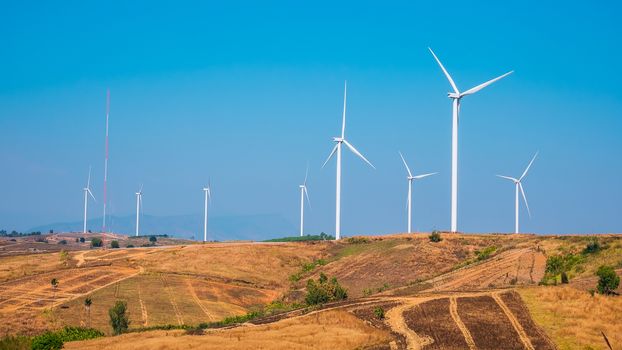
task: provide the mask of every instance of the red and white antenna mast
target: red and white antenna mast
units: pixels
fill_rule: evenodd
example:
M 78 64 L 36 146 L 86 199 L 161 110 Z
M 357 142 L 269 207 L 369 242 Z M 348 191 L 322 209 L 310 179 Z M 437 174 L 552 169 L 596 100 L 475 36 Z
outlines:
M 104 176 L 103 199 L 103 219 L 102 232 L 106 232 L 106 216 L 107 194 L 107 178 L 108 170 L 109 148 L 109 138 L 108 134 L 109 126 L 110 99 L 110 92 L 108 87 L 107 91 L 106 102 L 106 119 L 105 142 L 105 153 Z

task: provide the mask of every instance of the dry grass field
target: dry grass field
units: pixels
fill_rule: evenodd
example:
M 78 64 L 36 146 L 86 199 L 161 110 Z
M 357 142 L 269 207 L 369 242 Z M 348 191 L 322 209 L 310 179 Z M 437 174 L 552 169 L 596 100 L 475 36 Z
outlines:
M 328 350 L 343 349 L 360 349 L 390 342 L 390 336 L 388 332 L 374 328 L 346 311 L 332 310 L 296 318 L 282 320 L 275 323 L 263 325 L 248 325 L 230 329 L 206 331 L 206 335 L 185 335 L 183 331 L 159 331 L 147 333 L 128 334 L 113 338 L 98 339 L 90 341 L 67 343 L 65 349 L 69 350 L 73 349 L 90 350 L 112 348 L 120 350 L 126 350 L 159 349 L 163 350 L 190 349 L 229 349 L 233 350 L 254 349 L 324 349 Z
M 606 334 L 614 349 L 622 348 L 622 297 L 603 296 L 598 294 L 592 296 L 584 290 L 579 290 L 570 286 L 552 286 L 548 287 L 527 288 L 518 290 L 522 298 L 525 302 L 535 322 L 542 327 L 555 343 L 560 350 L 581 349 L 608 349 L 601 334 L 601 330 Z
M 606 349 L 601 331 L 606 333 L 615 349 L 622 345 L 622 301 L 622 297 L 593 295 L 588 292 L 597 282 L 594 272 L 602 263 L 622 268 L 622 239 L 615 235 L 588 236 L 480 235 L 442 234 L 442 242 L 432 243 L 425 234 L 348 238 L 339 242 L 260 243 L 246 242 L 187 244 L 125 249 L 87 249 L 75 247 L 63 255 L 57 252 L 0 255 L 0 316 L 6 320 L 0 327 L 1 334 L 34 334 L 66 325 L 95 327 L 111 335 L 107 310 L 118 300 L 127 301 L 131 330 L 156 326 L 194 326 L 261 309 L 275 300 L 304 302 L 306 281 L 322 273 L 335 278 L 348 290 L 349 300 L 306 312 L 301 309 L 225 328 L 205 330 L 204 335 L 191 335 L 183 331 L 142 331 L 119 336 L 66 344 L 67 349 L 174 349 L 199 348 L 230 349 L 262 348 L 373 349 L 498 349 L 501 343 L 503 349 Z M 576 263 L 570 269 L 570 284 L 559 286 L 538 286 L 545 273 L 547 257 L 555 256 L 575 256 Z M 601 244 L 595 252 L 584 253 L 585 245 L 596 240 Z M 89 314 L 83 306 L 87 295 L 93 301 Z M 57 278 L 60 284 L 55 291 L 50 284 L 51 278 Z M 385 318 L 377 316 L 378 308 L 382 308 Z

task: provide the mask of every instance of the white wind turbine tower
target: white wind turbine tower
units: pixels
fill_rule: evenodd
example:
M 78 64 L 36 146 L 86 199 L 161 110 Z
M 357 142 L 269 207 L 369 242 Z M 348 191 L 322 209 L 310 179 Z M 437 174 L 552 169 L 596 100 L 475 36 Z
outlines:
M 408 211 L 408 233 L 412 233 L 412 221 L 411 217 L 412 213 L 412 182 L 415 180 L 421 179 L 429 176 L 437 174 L 436 172 L 432 173 L 423 174 L 415 176 L 413 176 L 401 152 L 399 152 L 401 158 L 408 173 L 407 179 L 408 181 L 408 197 L 407 201 Z
M 429 50 L 432 54 L 450 83 L 454 91 L 448 93 L 448 97 L 453 99 L 452 137 L 452 157 L 451 192 L 451 232 L 457 232 L 457 203 L 458 181 L 458 128 L 460 105 L 460 101 L 464 96 L 473 94 L 493 83 L 513 73 L 513 71 L 508 72 L 498 77 L 465 91 L 461 93 L 451 77 L 440 61 L 430 47 Z
M 322 167 L 324 167 L 336 152 L 337 153 L 336 168 L 336 218 L 335 239 L 340 240 L 340 217 L 341 183 L 341 154 L 342 144 L 344 144 L 356 155 L 368 164 L 375 169 L 375 167 L 352 145 L 345 139 L 346 111 L 347 81 L 344 84 L 344 102 L 342 120 L 342 131 L 340 137 L 333 137 L 333 140 L 336 144 Z
M 135 235 L 138 236 L 139 234 L 140 211 L 142 207 L 142 193 L 143 185 L 141 184 L 139 191 L 135 193 L 136 195 L 136 231 Z
M 207 242 L 207 235 L 208 215 L 208 200 L 211 201 L 211 186 L 210 182 L 208 182 L 208 186 L 203 188 L 204 194 L 205 192 L 204 209 L 204 237 L 203 242 Z
M 523 179 L 526 175 L 532 164 L 536 158 L 539 152 L 536 152 L 532 159 L 526 168 L 521 176 L 517 179 L 512 177 L 500 175 L 495 176 L 513 181 L 515 185 L 515 233 L 519 233 L 519 190 L 520 190 L 526 206 L 529 216 L 531 217 L 530 211 L 524 190 L 522 184 Z
M 87 186 L 83 189 L 84 193 L 84 218 L 83 229 L 83 233 L 87 233 L 87 217 L 88 197 L 89 194 L 92 197 L 94 201 L 96 201 L 90 189 L 90 187 L 91 167 L 89 167 L 89 173 L 87 182 Z
M 302 185 L 299 185 L 301 191 L 300 206 L 300 236 L 302 237 L 304 234 L 304 197 L 306 196 L 308 203 L 310 207 L 310 202 L 306 185 L 308 174 L 308 165 L 304 181 Z

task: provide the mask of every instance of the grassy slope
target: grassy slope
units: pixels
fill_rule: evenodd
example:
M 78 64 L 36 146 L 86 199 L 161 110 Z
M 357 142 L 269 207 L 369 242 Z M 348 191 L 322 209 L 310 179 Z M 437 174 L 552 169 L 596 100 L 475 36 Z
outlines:
M 606 349 L 606 345 L 600 332 L 605 332 L 614 347 L 622 345 L 622 335 L 619 331 L 622 326 L 622 297 L 591 296 L 588 290 L 595 288 L 597 280 L 594 274 L 598 267 L 604 264 L 618 267 L 622 267 L 622 236 L 595 236 L 603 248 L 599 252 L 592 254 L 585 254 L 581 263 L 573 268 L 569 274 L 571 281 L 570 285 L 561 286 L 535 287 L 518 290 L 537 324 L 544 329 L 560 349 Z M 541 246 L 548 256 L 571 253 L 580 254 L 586 246 L 594 237 L 580 236 L 560 236 L 547 238 L 541 241 Z

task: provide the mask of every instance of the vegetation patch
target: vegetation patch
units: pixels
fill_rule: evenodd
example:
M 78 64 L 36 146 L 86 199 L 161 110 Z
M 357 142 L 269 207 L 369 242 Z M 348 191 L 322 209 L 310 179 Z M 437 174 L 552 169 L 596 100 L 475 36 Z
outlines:
M 432 232 L 428 237 L 430 241 L 435 243 L 443 241 L 442 240 L 442 238 L 439 232 L 435 230 L 435 231 Z
M 307 282 L 307 294 L 304 301 L 309 305 L 315 305 L 347 299 L 347 290 L 340 285 L 335 277 L 334 277 L 329 280 L 325 274 L 321 273 L 317 281 L 310 279 Z
M 620 282 L 620 277 L 616 273 L 612 266 L 600 266 L 596 273 L 599 278 L 597 286 L 597 289 L 600 294 L 607 295 L 616 294 L 615 291 L 618 287 Z
M 318 235 L 313 235 L 297 236 L 277 238 L 265 240 L 262 242 L 290 242 L 311 241 L 319 241 L 332 240 L 336 239 L 333 236 L 326 234 L 323 232 Z

